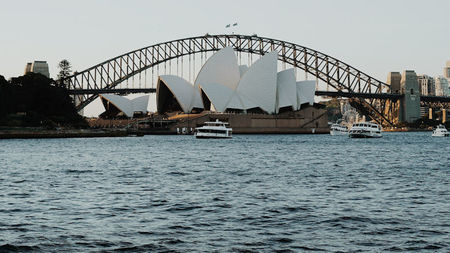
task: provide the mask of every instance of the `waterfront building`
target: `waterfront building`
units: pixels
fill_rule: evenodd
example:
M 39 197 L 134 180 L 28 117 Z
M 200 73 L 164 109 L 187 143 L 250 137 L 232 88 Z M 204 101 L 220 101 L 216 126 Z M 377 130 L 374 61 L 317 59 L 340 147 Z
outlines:
M 278 52 L 274 51 L 266 54 L 250 66 L 238 65 L 237 58 L 232 47 L 228 47 L 218 51 L 207 60 L 192 83 L 180 77 L 172 75 L 161 75 L 158 79 L 156 97 L 158 115 L 177 122 L 168 128 L 177 133 L 177 129 L 187 129 L 187 133 L 206 122 L 218 119 L 229 123 L 235 133 L 328 133 L 329 129 L 326 110 L 324 105 L 314 103 L 316 81 L 296 81 L 294 69 L 289 69 L 279 72 L 277 71 L 278 59 Z
M 46 61 L 35 61 L 32 63 L 27 63 L 25 69 L 25 73 L 23 74 L 26 74 L 30 72 L 37 73 L 39 73 L 47 77 L 48 78 L 50 78 L 49 69 L 48 65 Z
M 433 77 L 424 74 L 422 75 L 418 75 L 418 79 L 420 94 L 424 96 L 428 96 L 435 95 L 435 82 Z
M 435 78 L 435 82 L 436 90 L 435 92 L 436 96 L 449 96 L 450 94 L 448 85 L 449 83 L 447 79 L 447 78 L 440 76 Z
M 250 66 L 238 65 L 236 56 L 230 46 L 219 51 L 208 59 L 202 67 L 195 80 L 194 85 L 180 77 L 172 75 L 160 75 L 157 86 L 157 109 L 160 114 L 173 111 L 180 111 L 187 113 L 204 110 L 223 113 L 228 112 L 253 113 L 276 114 L 280 112 L 299 110 L 305 104 L 314 105 L 315 81 L 296 81 L 293 68 L 277 72 L 278 52 L 274 51 L 267 54 Z
M 133 99 L 129 99 L 122 96 L 111 94 L 101 94 L 100 98 L 104 106 L 106 111 L 101 114 L 99 118 L 109 118 L 107 119 L 116 118 L 130 118 L 143 116 L 147 115 L 147 110 L 149 98 L 149 95 L 138 97 Z

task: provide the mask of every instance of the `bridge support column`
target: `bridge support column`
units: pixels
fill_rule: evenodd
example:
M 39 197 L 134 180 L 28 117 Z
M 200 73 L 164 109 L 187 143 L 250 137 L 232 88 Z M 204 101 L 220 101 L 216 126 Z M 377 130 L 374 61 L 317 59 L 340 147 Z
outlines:
M 428 114 L 428 117 L 431 121 L 433 118 L 433 110 L 430 106 Z
M 447 120 L 447 110 L 446 109 L 442 109 L 442 123 L 445 123 Z

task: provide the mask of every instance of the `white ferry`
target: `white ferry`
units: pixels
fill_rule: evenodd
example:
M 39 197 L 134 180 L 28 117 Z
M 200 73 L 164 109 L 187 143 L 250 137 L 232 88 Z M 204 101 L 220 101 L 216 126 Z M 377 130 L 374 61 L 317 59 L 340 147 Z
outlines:
M 346 126 L 339 124 L 335 123 L 331 125 L 330 130 L 330 135 L 334 135 L 332 136 L 339 135 L 348 135 L 348 128 Z
M 382 137 L 381 132 L 382 131 L 381 127 L 377 124 L 369 122 L 359 122 L 361 123 L 357 123 L 353 124 L 349 132 L 349 137 L 352 138 L 378 138 Z
M 232 136 L 232 128 L 227 128 L 228 123 L 221 122 L 217 118 L 215 122 L 205 122 L 205 126 L 195 128 L 195 130 L 194 134 L 196 138 L 231 138 Z
M 433 130 L 432 136 L 435 137 L 448 137 L 450 134 L 447 129 L 446 129 L 444 125 L 440 124 Z

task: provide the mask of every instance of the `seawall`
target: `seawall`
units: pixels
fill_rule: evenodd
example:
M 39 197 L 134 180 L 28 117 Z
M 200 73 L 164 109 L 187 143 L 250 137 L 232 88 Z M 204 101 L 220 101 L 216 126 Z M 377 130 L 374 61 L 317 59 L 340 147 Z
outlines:
M 83 138 L 106 137 L 123 137 L 129 134 L 124 130 L 103 130 L 81 129 L 59 130 L 21 129 L 11 129 L 7 130 L 0 130 L 0 139 L 21 139 L 44 138 Z

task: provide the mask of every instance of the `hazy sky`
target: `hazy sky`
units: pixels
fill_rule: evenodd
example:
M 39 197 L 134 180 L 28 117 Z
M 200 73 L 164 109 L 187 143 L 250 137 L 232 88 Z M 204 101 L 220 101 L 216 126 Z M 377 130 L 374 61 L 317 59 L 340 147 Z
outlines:
M 0 0 L 0 74 L 7 78 L 22 75 L 26 63 L 35 60 L 45 60 L 49 63 L 51 76 L 55 78 L 58 71 L 56 67 L 60 59 L 67 59 L 72 63 L 73 69 L 80 71 L 108 59 L 135 49 L 170 40 L 209 33 L 213 34 L 230 32 L 224 28 L 226 24 L 239 22 L 235 32 L 242 34 L 252 34 L 284 40 L 315 49 L 339 59 L 385 82 L 388 72 L 409 69 L 435 76 L 442 75 L 445 62 L 450 59 L 450 0 L 313 0 L 271 1 L 259 0 L 255 1 L 233 0 L 224 1 L 202 0 L 161 0 L 157 1 L 143 0 L 80 0 L 74 1 L 52 0 Z

